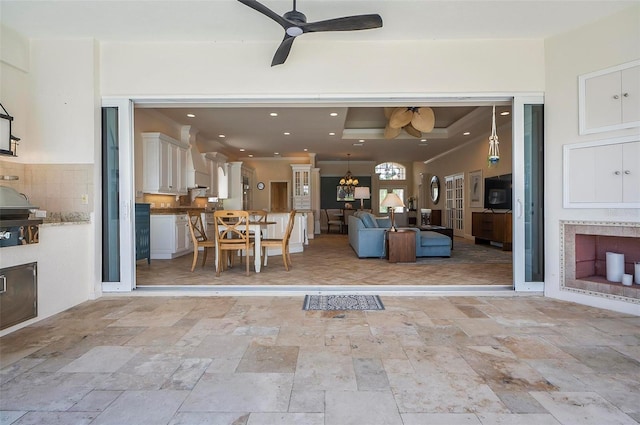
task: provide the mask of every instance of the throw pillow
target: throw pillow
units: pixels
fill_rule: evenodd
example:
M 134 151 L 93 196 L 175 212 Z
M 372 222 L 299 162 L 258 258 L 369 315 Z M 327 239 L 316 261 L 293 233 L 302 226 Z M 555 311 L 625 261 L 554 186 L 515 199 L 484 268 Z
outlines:
M 366 213 L 362 213 L 360 218 L 363 222 L 364 226 L 367 228 L 377 228 L 378 224 L 373 215 L 374 214 Z

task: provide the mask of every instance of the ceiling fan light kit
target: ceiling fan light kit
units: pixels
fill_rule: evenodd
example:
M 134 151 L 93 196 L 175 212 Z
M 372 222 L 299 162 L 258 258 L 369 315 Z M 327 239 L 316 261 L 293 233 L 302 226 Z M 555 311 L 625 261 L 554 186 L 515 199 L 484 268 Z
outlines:
M 339 31 L 347 31 L 371 29 L 383 27 L 382 18 L 377 14 L 373 14 L 350 16 L 307 23 L 307 19 L 304 14 L 296 10 L 296 0 L 293 0 L 293 9 L 281 16 L 262 4 L 255 0 L 238 0 L 238 1 L 270 18 L 283 27 L 285 33 L 284 38 L 277 49 L 272 61 L 271 66 L 279 65 L 285 62 L 288 56 L 295 38 L 296 37 L 305 33 L 316 32 Z

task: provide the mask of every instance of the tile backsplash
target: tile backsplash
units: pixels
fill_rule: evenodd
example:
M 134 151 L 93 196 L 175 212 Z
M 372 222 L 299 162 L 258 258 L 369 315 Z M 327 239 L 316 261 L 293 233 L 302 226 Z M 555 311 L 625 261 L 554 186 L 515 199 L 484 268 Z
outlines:
M 17 176 L 18 180 L 0 180 L 0 185 L 11 187 L 24 194 L 28 197 L 30 203 L 49 213 L 82 213 L 87 214 L 93 212 L 94 194 L 94 164 L 21 164 L 10 161 L 0 160 L 0 176 Z

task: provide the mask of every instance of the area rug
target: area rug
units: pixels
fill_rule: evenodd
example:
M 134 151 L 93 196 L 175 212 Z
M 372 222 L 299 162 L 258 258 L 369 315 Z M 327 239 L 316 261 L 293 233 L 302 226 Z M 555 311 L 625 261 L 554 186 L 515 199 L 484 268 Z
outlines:
M 303 304 L 303 310 L 321 310 L 325 311 L 346 310 L 384 310 L 384 306 L 379 296 L 369 295 L 306 295 Z

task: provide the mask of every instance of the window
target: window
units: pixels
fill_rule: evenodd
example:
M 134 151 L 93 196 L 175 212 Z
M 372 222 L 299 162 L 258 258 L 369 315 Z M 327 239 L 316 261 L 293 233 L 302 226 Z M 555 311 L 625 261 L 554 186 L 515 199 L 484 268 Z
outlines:
M 382 163 L 375 166 L 375 173 L 379 175 L 380 180 L 406 180 L 406 169 L 403 165 L 396 163 L 390 162 Z
M 405 188 L 380 188 L 379 191 L 379 199 L 381 204 L 383 199 L 384 201 L 385 196 L 390 192 L 395 193 L 404 203 L 404 196 Z M 384 214 L 388 214 L 387 207 L 383 207 L 379 206 L 379 213 Z M 402 213 L 405 209 L 402 207 L 396 207 L 394 213 Z

